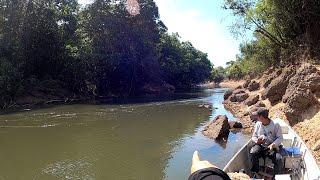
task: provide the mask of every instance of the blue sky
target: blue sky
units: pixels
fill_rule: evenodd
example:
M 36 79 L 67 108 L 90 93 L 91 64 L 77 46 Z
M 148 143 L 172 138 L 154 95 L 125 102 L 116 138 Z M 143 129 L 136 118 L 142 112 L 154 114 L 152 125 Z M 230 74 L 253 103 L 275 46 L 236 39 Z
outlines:
M 226 61 L 234 60 L 239 51 L 238 51 L 241 40 L 236 40 L 230 32 L 230 27 L 235 19 L 230 12 L 220 8 L 223 4 L 223 0 L 155 0 L 156 4 L 158 5 L 161 19 L 165 23 L 169 30 L 169 32 L 178 32 L 178 33 L 184 41 L 189 41 L 198 49 L 204 52 L 208 53 L 209 58 L 215 66 L 225 66 Z M 80 4 L 88 3 L 92 0 L 79 0 Z

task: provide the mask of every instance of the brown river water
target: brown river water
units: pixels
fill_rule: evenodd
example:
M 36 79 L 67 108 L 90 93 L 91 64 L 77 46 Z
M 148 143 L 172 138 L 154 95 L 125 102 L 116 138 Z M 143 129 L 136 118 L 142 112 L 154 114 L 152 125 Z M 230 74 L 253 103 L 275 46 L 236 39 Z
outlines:
M 206 159 L 222 168 L 250 137 L 241 133 L 230 133 L 228 141 L 223 144 L 219 144 L 205 137 L 201 133 L 204 124 L 219 114 L 225 114 L 232 120 L 233 116 L 222 106 L 223 94 L 227 89 L 216 89 L 212 90 L 203 90 L 186 94 L 189 98 L 192 94 L 192 99 L 178 99 L 160 102 L 134 103 L 128 103 L 105 105 L 66 105 L 1 115 L 0 116 L 0 180 L 84 180 L 149 180 L 168 179 L 172 180 L 187 179 L 190 171 L 191 157 L 194 150 L 199 150 L 201 158 Z M 213 110 L 197 107 L 202 103 L 212 104 Z

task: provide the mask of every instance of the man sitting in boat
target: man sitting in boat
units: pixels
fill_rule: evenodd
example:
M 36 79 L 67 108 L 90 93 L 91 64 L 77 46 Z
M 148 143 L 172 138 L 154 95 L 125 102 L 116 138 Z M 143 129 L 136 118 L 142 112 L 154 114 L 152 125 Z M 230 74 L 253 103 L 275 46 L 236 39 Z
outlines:
M 278 123 L 274 123 L 269 117 L 269 113 L 268 109 L 264 108 L 260 108 L 253 114 L 258 120 L 255 126 L 254 131 L 252 136 L 253 146 L 250 151 L 250 154 L 252 165 L 251 171 L 254 173 L 259 173 L 259 158 L 263 157 L 267 157 L 271 159 L 274 164 L 274 173 L 277 174 L 280 172 L 281 166 L 282 157 L 279 153 L 279 147 L 282 142 L 283 138 L 281 127 Z

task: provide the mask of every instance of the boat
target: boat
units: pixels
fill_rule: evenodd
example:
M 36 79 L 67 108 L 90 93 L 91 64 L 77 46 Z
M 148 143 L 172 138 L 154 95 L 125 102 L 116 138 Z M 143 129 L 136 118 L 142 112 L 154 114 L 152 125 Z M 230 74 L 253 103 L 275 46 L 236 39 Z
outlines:
M 287 149 L 297 150 L 298 152 L 283 156 L 283 171 L 279 174 L 274 175 L 267 172 L 269 165 L 272 166 L 271 160 L 266 159 L 266 163 L 261 157 L 259 163 L 262 170 L 257 174 L 260 174 L 260 178 L 263 177 L 266 179 L 271 178 L 280 179 L 287 180 L 285 179 L 298 180 L 320 180 L 320 171 L 318 166 L 311 152 L 307 147 L 303 141 L 293 129 L 281 119 L 278 118 L 272 121 L 279 123 L 281 127 L 283 135 L 283 141 L 282 143 L 284 148 Z M 249 174 L 250 170 L 251 164 L 249 157 L 249 145 L 251 140 L 249 140 L 232 158 L 226 165 L 223 170 L 228 173 L 243 172 Z

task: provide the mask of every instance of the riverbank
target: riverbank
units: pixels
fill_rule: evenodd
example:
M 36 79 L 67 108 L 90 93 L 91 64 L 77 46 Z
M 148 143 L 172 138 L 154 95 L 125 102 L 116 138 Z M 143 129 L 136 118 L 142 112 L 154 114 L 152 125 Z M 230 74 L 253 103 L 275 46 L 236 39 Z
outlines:
M 204 84 L 201 84 L 200 87 L 203 88 L 211 89 L 218 88 L 224 88 L 235 89 L 240 86 L 246 81 L 244 80 L 225 80 L 219 83 L 212 82 L 208 82 Z
M 233 90 L 226 93 L 225 96 L 224 106 L 238 118 L 248 129 L 252 129 L 254 125 L 251 113 L 259 107 L 266 107 L 269 109 L 271 118 L 280 118 L 284 120 L 294 128 L 294 129 L 305 142 L 315 157 L 320 166 L 320 134 L 318 133 L 320 130 L 320 71 L 318 67 L 310 64 L 305 63 L 297 66 L 290 66 L 280 69 L 272 69 L 266 72 L 260 77 L 247 81 L 235 83 Z M 240 87 L 238 83 L 242 83 Z
M 13 96 L 10 101 L 4 102 L 0 102 L 0 113 L 12 112 L 24 110 L 35 109 L 57 105 L 78 104 L 109 104 L 119 100 L 128 99 L 139 99 L 137 98 L 146 99 L 156 99 L 156 100 L 164 98 L 169 97 L 175 92 L 175 87 L 168 84 L 159 85 L 153 84 L 148 84 L 142 87 L 140 91 L 136 95 L 132 95 L 117 93 L 119 94 L 109 93 L 106 95 L 102 96 L 97 95 L 93 89 L 92 92 L 82 93 L 77 93 L 67 88 L 66 85 L 58 81 L 50 81 L 50 83 L 44 83 L 40 84 L 30 87 L 23 93 L 19 95 Z
M 217 87 L 226 88 L 235 89 L 240 86 L 242 86 L 245 81 L 246 80 L 227 80 L 220 82 L 217 86 Z

